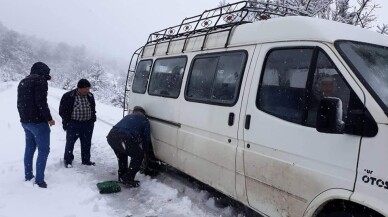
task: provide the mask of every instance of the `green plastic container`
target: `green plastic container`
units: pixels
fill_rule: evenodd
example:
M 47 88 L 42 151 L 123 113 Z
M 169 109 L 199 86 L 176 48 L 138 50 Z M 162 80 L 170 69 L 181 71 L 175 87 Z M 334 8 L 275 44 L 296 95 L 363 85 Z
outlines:
M 102 194 L 116 193 L 121 191 L 121 188 L 118 182 L 119 181 L 105 181 L 97 184 L 97 186 L 101 195 Z

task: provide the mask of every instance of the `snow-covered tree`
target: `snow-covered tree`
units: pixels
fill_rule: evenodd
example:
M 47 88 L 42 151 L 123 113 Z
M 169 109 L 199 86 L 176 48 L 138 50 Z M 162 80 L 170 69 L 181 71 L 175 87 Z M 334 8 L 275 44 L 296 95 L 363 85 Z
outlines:
M 249 6 L 256 8 L 266 8 L 270 10 L 277 10 L 281 12 L 291 9 L 291 11 L 295 12 L 294 15 L 308 16 L 331 20 L 357 26 L 364 28 L 370 28 L 374 27 L 373 23 L 377 20 L 375 13 L 380 6 L 373 1 L 375 0 L 357 0 L 355 4 L 350 4 L 350 0 L 254 0 L 249 2 Z M 247 19 L 251 21 L 266 19 L 277 15 L 269 15 L 265 14 L 267 10 L 263 10 L 263 12 L 258 12 L 253 16 L 249 15 Z M 223 0 L 218 4 L 221 6 L 227 5 L 227 1 Z
M 104 59 L 91 58 L 91 55 L 87 53 L 85 47 L 81 46 L 71 46 L 65 43 L 55 43 L 49 42 L 33 37 L 23 35 L 8 29 L 0 23 L 0 81 L 4 82 L 11 81 L 18 81 L 27 76 L 33 63 L 40 61 L 45 62 L 51 69 L 51 73 L 52 79 L 50 83 L 51 86 L 67 90 L 75 89 L 80 78 L 87 78 L 92 83 L 92 89 L 97 99 L 106 103 L 113 104 L 117 106 L 122 106 L 122 100 L 124 92 L 125 79 L 118 76 L 110 76 L 110 74 L 117 74 L 118 70 L 113 62 L 109 62 Z
M 91 65 L 87 71 L 89 80 L 90 81 L 92 85 L 92 89 L 95 91 L 102 89 L 104 89 L 106 86 L 105 82 L 106 80 L 104 79 L 105 71 L 102 66 L 98 63 L 94 63 L 96 64 Z
M 373 23 L 378 19 L 375 14 L 376 10 L 381 7 L 372 0 L 357 0 L 356 5 L 350 5 L 350 0 L 336 0 L 333 5 L 331 5 L 328 16 L 328 19 L 357 26 L 364 28 L 369 28 L 373 27 Z

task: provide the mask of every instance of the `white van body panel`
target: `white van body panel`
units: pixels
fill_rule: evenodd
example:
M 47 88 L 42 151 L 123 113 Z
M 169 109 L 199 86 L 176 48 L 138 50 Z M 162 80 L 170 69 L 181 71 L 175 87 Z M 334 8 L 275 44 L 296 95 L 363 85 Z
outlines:
M 143 106 L 150 117 L 154 151 L 157 158 L 209 185 L 263 214 L 273 217 L 294 216 L 312 216 L 324 202 L 336 199 L 350 200 L 366 206 L 388 216 L 387 195 L 385 186 L 388 179 L 387 167 L 388 139 L 388 119 L 383 110 L 345 62 L 333 45 L 336 40 L 351 40 L 388 46 L 388 38 L 371 31 L 348 25 L 319 19 L 303 17 L 287 17 L 267 20 L 233 27 L 229 42 L 227 32 L 188 38 L 175 38 L 171 40 L 145 46 L 142 55 L 141 60 L 187 55 L 187 61 L 179 97 L 176 99 L 144 94 L 131 93 L 128 103 L 130 108 L 136 105 Z M 344 134 L 328 134 L 320 133 L 314 128 L 306 127 L 282 120 L 259 110 L 255 104 L 258 86 L 266 54 L 271 48 L 312 46 L 318 46 L 328 55 L 351 88 L 366 106 L 374 119 L 380 126 L 377 136 L 369 138 Z M 191 62 L 196 55 L 210 53 L 222 52 L 242 49 L 248 53 L 246 66 L 237 103 L 230 107 L 187 101 L 184 96 Z M 250 130 L 244 129 L 245 118 L 248 114 L 252 116 Z M 234 125 L 228 127 L 228 116 L 231 112 L 235 114 Z M 373 186 L 370 178 L 376 178 Z M 370 177 L 367 184 L 365 176 Z
M 176 162 L 177 154 L 177 149 L 178 127 L 171 125 L 158 121 L 151 120 L 150 123 L 152 131 L 153 145 L 154 151 L 157 156 L 162 160 L 167 162 L 168 161 L 172 166 L 177 167 L 180 165 Z M 180 113 L 178 108 L 175 108 L 175 99 L 159 97 L 152 96 L 145 94 L 132 93 L 129 100 L 129 104 L 134 104 L 139 105 L 147 109 L 147 114 L 166 120 L 170 120 L 172 122 L 178 122 Z
M 378 103 L 373 99 L 372 95 L 368 92 L 366 88 L 362 87 L 364 91 L 365 99 L 365 103 L 366 109 L 367 107 L 369 111 L 376 122 L 382 124 L 388 124 L 388 117 Z M 361 82 L 357 79 L 355 79 L 359 84 Z
M 363 138 L 360 152 L 360 156 L 358 174 L 354 193 L 351 198 L 353 200 L 367 205 L 384 214 L 388 215 L 388 174 L 387 170 L 388 162 L 387 164 L 388 154 L 388 126 L 385 124 L 378 124 L 379 132 L 374 138 Z
M 236 199 L 236 152 L 238 140 L 238 127 L 240 110 L 243 96 L 243 85 L 237 101 L 233 107 L 212 105 L 187 101 L 183 101 L 179 105 L 180 110 L 188 115 L 180 115 L 181 128 L 179 129 L 178 146 L 179 163 L 184 168 L 183 171 L 193 176 L 203 182 L 217 188 L 222 192 Z M 229 48 L 228 51 L 239 50 L 247 51 L 248 57 L 242 82 L 244 85 L 250 66 L 251 58 L 255 50 L 255 46 L 245 46 L 237 49 Z M 228 126 L 228 118 L 230 113 L 234 113 L 235 119 L 233 126 Z
M 241 107 L 241 111 L 239 115 L 241 118 L 239 119 L 238 138 L 239 138 L 238 143 L 236 154 L 236 187 L 237 199 L 245 205 L 249 206 L 246 187 L 245 171 L 244 160 L 244 151 L 245 147 L 244 138 L 244 122 L 242 118 L 244 117 L 241 112 L 246 108 L 249 94 L 250 91 L 249 88 L 251 85 L 251 79 L 250 79 L 255 72 L 257 63 L 260 53 L 261 49 L 261 45 L 257 45 L 254 53 L 252 57 L 249 69 L 249 73 L 245 74 L 248 79 L 246 79 L 242 86 L 246 87 L 241 89 L 244 98 L 243 99 Z
M 315 128 L 307 127 L 288 122 L 263 112 L 258 109 L 255 104 L 262 69 L 266 54 L 273 48 L 298 47 L 312 47 L 319 46 L 326 52 L 331 59 L 335 59 L 334 53 L 324 44 L 311 42 L 285 42 L 281 43 L 270 43 L 262 45 L 255 73 L 250 74 L 254 76 L 248 79 L 252 81 L 246 109 L 242 114 L 251 115 L 250 130 L 244 130 L 244 139 L 246 144 L 244 154 L 244 161 L 247 195 L 250 206 L 272 217 L 293 216 L 302 216 L 311 201 L 318 195 L 330 189 L 346 189 L 353 192 L 357 166 L 359 146 L 361 137 L 343 134 L 326 134 L 318 132 Z M 360 94 L 359 98 L 364 99 L 361 89 L 353 82 L 349 82 L 355 92 Z M 339 61 L 334 61 L 341 73 L 350 76 Z M 248 143 L 251 148 L 246 148 Z M 244 117 L 239 120 L 244 121 Z M 241 126 L 244 122 L 240 122 Z
M 157 120 L 151 118 L 150 120 L 154 141 L 154 151 L 156 156 L 160 159 L 203 182 L 218 189 L 225 194 L 230 196 L 236 199 L 236 152 L 238 141 L 238 127 L 240 111 L 244 90 L 244 85 L 242 85 L 238 99 L 235 105 L 231 107 L 227 106 L 219 106 L 186 101 L 184 98 L 184 88 L 181 88 L 180 96 L 176 99 L 168 98 L 143 94 L 132 93 L 129 102 L 130 105 L 140 105 L 147 109 L 147 115 L 161 120 L 165 120 L 175 123 L 179 123 L 180 127 L 176 126 Z M 235 48 L 212 50 L 213 52 L 238 51 L 243 51 L 247 53 L 247 57 L 245 69 L 242 79 L 242 84 L 246 82 L 251 61 L 256 46 L 242 46 Z M 187 79 L 190 62 L 196 54 L 206 54 L 206 51 L 187 53 L 188 62 L 183 78 L 182 87 L 184 87 Z M 234 126 L 228 126 L 228 119 L 230 112 L 235 114 Z M 166 46 L 162 44 L 158 44 L 155 53 L 160 55 L 153 58 L 157 57 L 164 53 L 159 51 L 159 49 L 164 50 Z M 239 197 L 244 197 L 245 192 L 245 188 L 239 186 Z M 177 42 L 173 42 L 170 46 L 171 50 L 176 50 L 174 47 Z M 245 178 L 240 178 L 240 183 L 245 182 Z M 151 53 L 151 47 L 148 47 L 147 53 Z M 182 56 L 181 52 L 176 56 Z

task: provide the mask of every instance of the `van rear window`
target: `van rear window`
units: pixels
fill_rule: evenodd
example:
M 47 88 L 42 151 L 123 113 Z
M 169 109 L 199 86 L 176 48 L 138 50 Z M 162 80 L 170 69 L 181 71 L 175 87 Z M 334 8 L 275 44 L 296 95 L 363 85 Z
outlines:
M 137 67 L 136 70 L 133 83 L 132 86 L 132 91 L 135 93 L 139 93 L 144 94 L 146 90 L 148 82 L 149 75 L 152 63 L 152 60 L 143 60 L 139 62 Z
M 221 105 L 233 106 L 236 102 L 238 98 L 241 82 L 247 58 L 246 52 L 239 51 L 237 52 L 233 52 L 213 54 L 200 55 L 194 58 L 190 73 L 185 96 L 187 100 Z

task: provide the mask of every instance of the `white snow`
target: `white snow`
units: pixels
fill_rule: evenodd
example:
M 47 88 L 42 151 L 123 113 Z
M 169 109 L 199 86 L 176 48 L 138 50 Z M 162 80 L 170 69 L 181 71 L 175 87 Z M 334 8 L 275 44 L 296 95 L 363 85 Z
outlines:
M 139 173 L 136 178 L 142 183 L 139 188 L 131 189 L 123 188 L 121 192 L 116 194 L 103 195 L 99 194 L 96 184 L 101 181 L 116 180 L 117 163 L 115 155 L 106 141 L 106 136 L 111 128 L 122 116 L 122 110 L 97 102 L 97 115 L 98 119 L 95 125 L 92 143 L 91 160 L 96 162 L 96 166 L 92 167 L 81 165 L 80 160 L 80 149 L 78 140 L 75 146 L 73 168 L 64 168 L 62 160 L 65 142 L 65 133 L 62 129 L 61 120 L 58 114 L 59 101 L 64 91 L 59 89 L 49 88 L 48 103 L 56 125 L 51 128 L 51 149 L 46 168 L 45 179 L 48 185 L 48 189 L 42 189 L 30 182 L 24 181 L 23 157 L 24 153 L 24 132 L 19 121 L 19 117 L 16 106 L 17 90 L 17 83 L 6 83 L 0 83 L 0 213 L 0 217 L 32 217 L 36 216 L 43 217 L 96 217 L 117 216 L 124 217 L 131 216 L 135 217 L 150 216 L 243 216 L 239 211 L 232 207 L 222 208 L 215 207 L 214 202 L 207 191 L 202 191 L 180 176 L 170 172 L 162 173 L 154 179 Z

